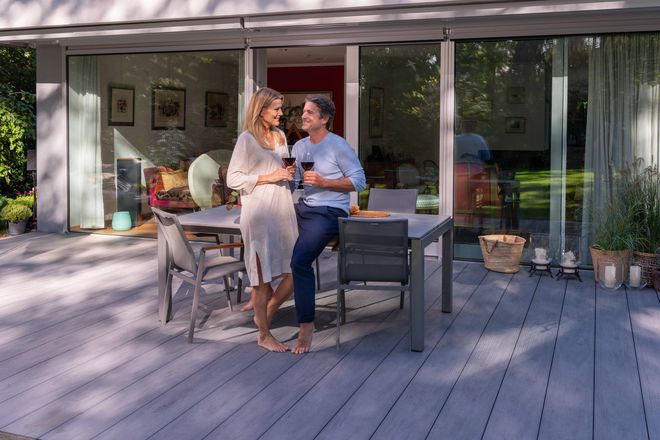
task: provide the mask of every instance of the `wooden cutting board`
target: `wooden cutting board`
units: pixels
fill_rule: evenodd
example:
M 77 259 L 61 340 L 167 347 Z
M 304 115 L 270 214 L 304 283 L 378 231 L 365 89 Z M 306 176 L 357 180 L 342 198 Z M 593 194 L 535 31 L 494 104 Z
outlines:
M 387 211 L 363 210 L 361 210 L 354 214 L 352 214 L 352 216 L 357 217 L 374 218 L 378 218 L 387 217 L 391 215 L 391 213 Z

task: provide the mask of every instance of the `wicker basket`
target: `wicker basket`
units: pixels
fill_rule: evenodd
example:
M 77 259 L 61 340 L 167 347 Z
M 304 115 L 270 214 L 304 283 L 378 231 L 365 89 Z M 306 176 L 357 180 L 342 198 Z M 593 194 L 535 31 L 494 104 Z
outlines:
M 628 279 L 628 264 L 630 256 L 630 252 L 628 250 L 608 251 L 591 246 L 590 250 L 594 272 L 595 282 L 600 281 L 600 276 L 604 271 L 604 266 L 608 264 L 613 264 L 616 268 L 617 282 L 622 283 Z
M 513 235 L 496 235 L 489 235 L 479 236 L 479 240 L 485 266 L 489 270 L 497 272 L 510 273 L 514 273 L 518 272 L 524 245 L 526 241 L 524 238 Z
M 646 253 L 634 251 L 633 254 L 633 263 L 637 265 L 641 266 L 642 278 L 642 282 L 646 282 L 649 287 L 654 287 L 653 279 L 652 278 L 652 274 L 654 270 L 660 270 L 660 254 L 652 253 Z M 660 288 L 660 286 L 655 286 L 655 287 Z

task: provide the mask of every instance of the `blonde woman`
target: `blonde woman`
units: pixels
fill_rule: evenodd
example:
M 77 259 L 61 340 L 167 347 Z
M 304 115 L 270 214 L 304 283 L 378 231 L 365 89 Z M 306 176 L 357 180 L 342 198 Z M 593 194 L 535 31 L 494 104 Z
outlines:
M 271 88 L 262 88 L 253 95 L 249 102 L 244 121 L 244 129 L 236 143 L 228 169 L 227 180 L 228 186 L 239 191 L 241 196 L 240 228 L 245 247 L 245 261 L 251 286 L 255 320 L 258 327 L 258 344 L 268 350 L 278 352 L 288 351 L 288 347 L 275 339 L 269 329 L 271 319 L 285 300 L 291 296 L 293 288 L 290 264 L 293 248 L 298 235 L 297 223 L 289 183 L 293 178 L 295 167 L 283 168 L 282 157 L 288 147 L 284 133 L 278 127 L 282 114 L 283 96 Z M 270 282 L 282 278 L 274 292 Z

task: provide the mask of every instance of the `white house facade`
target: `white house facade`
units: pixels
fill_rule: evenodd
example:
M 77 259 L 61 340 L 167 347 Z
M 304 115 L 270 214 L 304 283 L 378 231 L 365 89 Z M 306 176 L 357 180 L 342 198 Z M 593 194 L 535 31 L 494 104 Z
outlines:
M 114 1 L 0 0 L 0 44 L 33 46 L 37 53 L 37 119 L 39 230 L 49 232 L 85 231 L 111 233 L 114 213 L 129 211 L 128 234 L 154 235 L 149 206 L 183 212 L 200 207 L 189 186 L 191 164 L 205 152 L 220 164 L 227 161 L 241 128 L 246 99 L 260 86 L 269 86 L 285 94 L 285 119 L 281 125 L 291 143 L 303 136 L 296 122 L 306 93 L 328 93 L 339 107 L 334 129 L 355 148 L 365 168 L 369 188 L 418 188 L 417 212 L 455 216 L 455 257 L 480 259 L 479 234 L 501 232 L 543 237 L 555 254 L 570 248 L 580 253 L 589 244 L 592 221 L 611 195 L 611 174 L 636 158 L 657 162 L 660 155 L 660 3 L 649 0 L 624 1 L 358 0 L 282 0 Z M 217 186 L 216 203 L 226 195 Z M 365 206 L 366 191 L 356 201 Z

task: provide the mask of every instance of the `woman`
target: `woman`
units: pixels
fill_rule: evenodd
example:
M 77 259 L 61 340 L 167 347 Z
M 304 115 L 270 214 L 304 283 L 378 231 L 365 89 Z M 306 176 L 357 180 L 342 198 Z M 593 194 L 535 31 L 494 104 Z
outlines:
M 244 121 L 244 130 L 237 140 L 227 172 L 227 186 L 240 191 L 242 207 L 240 217 L 240 227 L 245 247 L 245 262 L 252 289 L 252 300 L 256 323 L 259 329 L 258 344 L 271 351 L 282 352 L 288 350 L 287 346 L 276 340 L 269 331 L 270 322 L 280 305 L 291 295 L 293 287 L 290 265 L 292 251 L 298 235 L 296 217 L 289 185 L 295 171 L 295 165 L 284 169 L 281 158 L 288 148 L 284 133 L 278 127 L 282 113 L 283 95 L 269 88 L 262 88 L 253 95 L 249 102 Z M 274 292 L 271 286 L 272 280 L 282 277 L 281 281 Z

